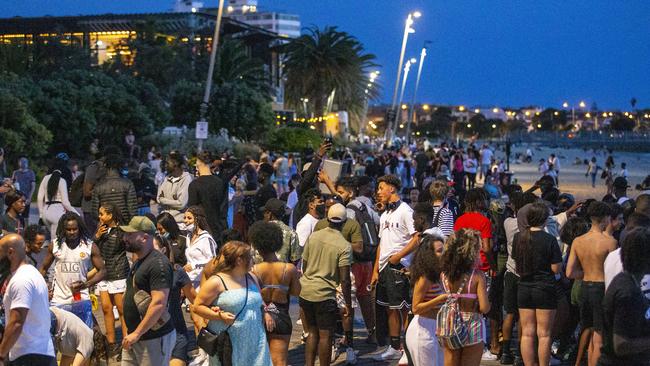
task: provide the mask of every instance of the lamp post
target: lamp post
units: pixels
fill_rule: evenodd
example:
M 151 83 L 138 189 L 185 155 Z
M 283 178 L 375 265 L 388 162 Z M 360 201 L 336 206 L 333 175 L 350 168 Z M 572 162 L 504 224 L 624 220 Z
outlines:
M 203 100 L 200 107 L 200 121 L 196 123 L 204 123 L 207 127 L 206 115 L 211 91 L 217 48 L 218 50 L 220 32 L 223 10 L 224 4 L 224 0 L 219 0 L 219 4 L 216 23 L 214 32 L 208 72 Z M 203 139 L 199 137 L 198 142 L 198 151 L 202 151 Z
M 388 146 L 392 145 L 391 144 L 394 133 L 393 124 L 397 125 L 397 97 L 403 62 L 404 60 L 404 56 L 408 39 L 410 33 L 414 33 L 415 31 L 411 26 L 414 22 L 414 18 L 419 18 L 422 14 L 418 11 L 408 14 L 405 25 L 401 49 L 399 61 L 397 69 L 397 75 L 392 99 L 391 110 L 395 112 L 395 116 L 393 121 L 387 121 L 387 128 L 385 134 L 385 139 Z
M 365 97 L 364 110 L 362 114 L 362 121 L 359 130 L 359 142 L 363 144 L 363 140 L 365 129 L 365 119 L 367 116 L 369 101 L 369 93 L 376 79 L 380 73 L 379 71 L 372 71 L 369 76 L 369 82 L 367 86 L 368 87 L 365 91 Z
M 573 105 L 571 105 L 572 121 L 572 123 L 575 127 L 575 106 Z M 579 103 L 579 107 L 582 109 L 583 109 L 587 106 L 586 105 L 584 101 L 580 101 Z M 569 103 L 565 101 L 562 105 L 565 109 L 569 107 Z
M 418 61 L 414 58 L 410 58 L 406 63 L 404 69 L 404 75 L 401 88 L 398 105 L 400 109 L 406 109 L 402 104 L 406 84 L 411 65 L 416 63 Z M 395 117 L 395 122 L 393 126 L 392 136 L 397 136 L 397 127 L 400 121 L 401 114 L 401 110 L 398 109 L 398 113 Z
M 410 144 L 410 139 L 411 123 L 414 122 L 416 97 L 419 86 L 424 60 L 427 54 L 427 44 L 430 42 L 426 41 L 421 51 L 420 57 L 420 61 L 418 66 L 418 70 L 414 92 L 412 98 L 410 111 L 410 115 L 408 117 L 407 124 L 406 137 L 407 145 Z

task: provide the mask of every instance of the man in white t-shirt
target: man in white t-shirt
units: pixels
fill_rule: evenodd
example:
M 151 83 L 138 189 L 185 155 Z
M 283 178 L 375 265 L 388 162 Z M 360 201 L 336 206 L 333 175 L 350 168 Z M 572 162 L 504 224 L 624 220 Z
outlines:
M 408 277 L 405 273 L 410 264 L 412 253 L 416 248 L 411 242 L 415 233 L 412 208 L 400 200 L 399 191 L 401 187 L 401 181 L 394 175 L 385 175 L 378 180 L 377 200 L 385 208 L 380 219 L 380 227 L 379 232 L 380 242 L 374 267 L 371 283 L 377 286 L 376 295 L 377 304 L 387 308 L 390 346 L 381 354 L 374 359 L 383 361 L 402 358 L 400 336 L 401 328 L 411 306 L 410 285 Z
M 49 335 L 51 320 L 48 299 L 48 288 L 44 279 L 36 268 L 26 262 L 25 242 L 18 234 L 10 234 L 0 240 L 0 263 L 4 262 L 9 266 L 12 276 L 7 285 L 3 300 L 3 305 L 5 312 L 6 326 L 0 346 L 0 366 L 11 363 L 17 365 L 38 365 L 55 366 L 56 362 L 53 343 Z
M 481 177 L 489 175 L 491 163 L 493 157 L 493 153 L 489 148 L 487 144 L 484 144 L 480 152 L 481 166 L 481 170 L 480 174 L 479 179 L 481 179 Z
M 304 194 L 308 203 L 308 213 L 296 224 L 296 232 L 298 236 L 300 246 L 304 247 L 308 238 L 314 230 L 314 228 L 321 217 L 323 218 L 326 207 L 321 195 L 319 191 L 315 189 L 311 189 Z

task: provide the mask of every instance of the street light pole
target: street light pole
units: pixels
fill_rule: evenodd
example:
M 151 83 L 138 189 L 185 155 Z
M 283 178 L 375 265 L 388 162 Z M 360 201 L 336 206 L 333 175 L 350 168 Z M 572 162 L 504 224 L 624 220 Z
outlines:
M 401 115 L 401 111 L 402 103 L 408 76 L 410 69 L 411 65 L 418 61 L 413 58 L 408 60 L 404 68 L 404 75 L 400 93 L 398 107 L 397 111 L 399 112 L 395 117 L 395 123 L 393 127 L 392 136 L 397 136 L 397 126 L 399 123 Z
M 221 24 L 224 4 L 224 0 L 219 0 L 219 3 L 217 16 L 217 20 L 213 37 L 212 47 L 210 56 L 209 67 L 203 99 L 200 109 L 200 121 L 205 122 L 206 120 L 207 108 L 208 108 L 212 85 L 213 76 L 216 58 L 216 53 L 218 48 Z M 198 139 L 198 151 L 202 151 L 203 139 Z
M 426 46 L 428 42 L 426 42 L 421 51 L 420 60 L 418 67 L 418 70 L 414 92 L 412 98 L 410 110 L 410 114 L 408 117 L 407 124 L 406 137 L 407 145 L 410 144 L 410 140 L 411 124 L 413 122 L 415 114 L 415 107 L 416 97 L 419 86 L 423 65 L 424 60 L 427 53 L 427 46 Z
M 414 33 L 416 31 L 411 26 L 414 22 L 413 18 L 419 18 L 422 14 L 416 11 L 408 14 L 405 25 L 402 43 L 399 61 L 397 69 L 397 74 L 391 106 L 391 111 L 395 111 L 395 116 L 393 121 L 387 121 L 386 126 L 385 137 L 386 143 L 390 146 L 392 141 L 394 130 L 392 125 L 397 123 L 397 112 L 396 108 L 397 104 L 397 97 L 403 62 L 404 60 L 404 56 L 408 39 L 410 33 Z

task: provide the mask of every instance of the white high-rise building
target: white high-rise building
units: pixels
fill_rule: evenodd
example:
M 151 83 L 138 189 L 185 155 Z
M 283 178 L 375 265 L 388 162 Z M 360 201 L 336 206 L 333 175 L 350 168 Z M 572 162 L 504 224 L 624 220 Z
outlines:
M 277 33 L 282 36 L 290 38 L 298 38 L 301 34 L 301 25 L 299 15 L 274 12 L 258 11 L 258 0 L 228 0 L 228 4 L 225 13 L 228 17 Z

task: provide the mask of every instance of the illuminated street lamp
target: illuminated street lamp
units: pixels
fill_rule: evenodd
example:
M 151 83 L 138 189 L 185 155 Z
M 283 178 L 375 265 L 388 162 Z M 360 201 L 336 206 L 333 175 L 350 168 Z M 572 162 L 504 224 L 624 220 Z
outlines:
M 392 139 L 394 135 L 394 129 L 397 124 L 397 99 L 399 84 L 401 77 L 402 66 L 404 61 L 404 56 L 409 34 L 416 32 L 412 27 L 415 18 L 416 19 L 422 16 L 421 12 L 417 11 L 408 14 L 405 24 L 403 37 L 399 61 L 397 69 L 397 75 L 392 99 L 391 110 L 395 112 L 394 121 L 388 121 L 385 135 L 386 143 L 390 146 L 392 143 Z
M 403 80 L 400 93 L 398 105 L 402 106 L 402 109 L 406 109 L 404 104 L 402 105 L 403 98 L 407 81 L 408 75 L 412 64 L 414 64 L 418 61 L 414 58 L 410 58 L 406 63 L 404 69 L 404 73 Z M 402 113 L 396 113 L 395 122 L 393 126 L 393 130 L 391 132 L 391 136 L 396 136 L 396 129 L 400 119 Z
M 427 44 L 431 42 L 426 41 L 421 51 L 420 59 L 414 92 L 412 98 L 410 114 L 407 121 L 407 128 L 406 132 L 407 146 L 410 142 L 410 136 L 411 124 L 415 117 L 415 107 L 416 97 L 419 86 L 424 60 L 427 54 Z
M 572 104 L 571 106 L 572 120 L 572 124 L 576 125 L 575 124 L 575 108 Z M 583 109 L 586 107 L 586 103 L 584 101 L 580 101 L 578 105 L 579 107 L 579 108 Z M 569 103 L 565 101 L 562 105 L 563 108 L 569 108 Z

